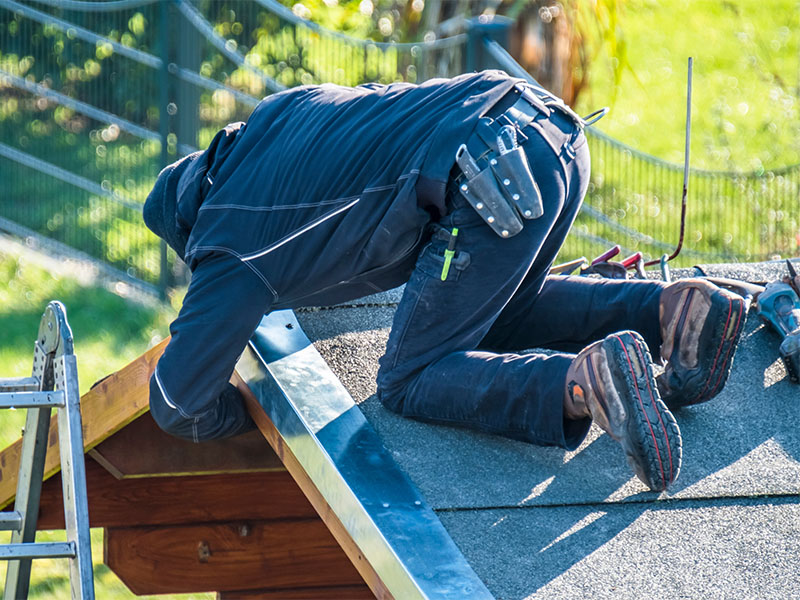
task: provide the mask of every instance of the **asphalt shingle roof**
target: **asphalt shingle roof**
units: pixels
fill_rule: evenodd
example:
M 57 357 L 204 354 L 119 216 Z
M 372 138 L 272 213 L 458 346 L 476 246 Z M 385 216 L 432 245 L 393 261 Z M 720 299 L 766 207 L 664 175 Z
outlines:
M 800 599 L 800 431 L 796 425 L 800 408 L 800 386 L 789 383 L 777 353 L 779 337 L 750 314 L 726 389 L 714 401 L 676 412 L 684 442 L 683 468 L 677 482 L 664 494 L 649 492 L 632 474 L 618 445 L 595 426 L 577 451 L 540 447 L 461 429 L 422 423 L 400 417 L 384 409 L 374 395 L 377 361 L 383 352 L 399 292 L 395 290 L 344 306 L 299 313 L 301 325 L 383 439 L 385 445 L 427 499 L 475 571 L 498 598 L 673 598 Z M 781 264 L 709 265 L 702 268 L 709 275 L 768 281 L 786 272 Z M 675 272 L 682 277 L 693 273 L 692 268 Z

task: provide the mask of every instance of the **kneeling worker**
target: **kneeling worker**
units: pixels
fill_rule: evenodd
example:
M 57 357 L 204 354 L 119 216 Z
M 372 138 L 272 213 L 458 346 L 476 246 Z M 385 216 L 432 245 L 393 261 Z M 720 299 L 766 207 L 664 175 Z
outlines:
M 218 133 L 207 150 L 188 156 L 163 170 L 144 207 L 145 223 L 185 260 L 193 274 L 179 317 L 171 325 L 172 338 L 151 379 L 151 413 L 162 429 L 193 441 L 236 435 L 253 426 L 238 392 L 228 381 L 237 360 L 263 315 L 271 310 L 335 304 L 406 283 L 378 374 L 378 396 L 387 408 L 409 417 L 481 430 L 537 444 L 576 449 L 594 421 L 621 445 L 637 476 L 653 490 L 663 490 L 677 477 L 681 462 L 681 433 L 669 408 L 711 400 L 725 385 L 745 316 L 744 299 L 700 279 L 673 283 L 546 276 L 578 212 L 589 181 L 589 157 L 582 120 L 560 101 L 543 91 L 495 70 L 417 85 L 305 86 L 266 97 L 244 123 L 233 124 Z M 654 377 L 651 349 L 666 363 L 664 372 Z M 518 354 L 528 348 L 551 348 L 556 354 Z

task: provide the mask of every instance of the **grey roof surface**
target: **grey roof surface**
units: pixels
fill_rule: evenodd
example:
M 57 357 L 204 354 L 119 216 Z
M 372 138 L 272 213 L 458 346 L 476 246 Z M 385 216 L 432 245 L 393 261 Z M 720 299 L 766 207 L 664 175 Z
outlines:
M 800 434 L 797 423 L 800 412 L 800 387 L 789 382 L 777 353 L 779 338 L 750 314 L 725 391 L 711 402 L 676 412 L 684 442 L 683 469 L 674 486 L 664 494 L 651 493 L 633 476 L 618 445 L 595 426 L 577 451 L 540 447 L 461 429 L 425 424 L 397 416 L 383 408 L 375 396 L 375 378 L 400 292 L 395 290 L 346 305 L 298 313 L 301 324 L 395 457 L 430 503 L 478 575 L 498 598 L 707 598 L 800 599 Z M 781 264 L 702 266 L 707 275 L 768 281 L 785 273 Z M 693 269 L 676 271 L 679 276 L 692 275 Z

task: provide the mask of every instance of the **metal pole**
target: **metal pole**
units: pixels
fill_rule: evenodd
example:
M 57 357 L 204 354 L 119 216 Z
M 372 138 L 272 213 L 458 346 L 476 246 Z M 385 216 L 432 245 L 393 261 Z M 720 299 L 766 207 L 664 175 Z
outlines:
M 692 83 L 693 61 L 693 57 L 688 57 L 688 64 L 687 95 L 686 118 L 685 141 L 684 175 L 683 184 L 683 193 L 684 205 L 688 190 L 689 167 L 690 159 L 691 116 Z
M 685 148 L 683 182 L 681 210 L 679 240 L 676 249 L 671 255 L 646 262 L 644 266 L 651 266 L 657 264 L 662 264 L 662 272 L 667 273 L 663 270 L 666 262 L 672 260 L 678 256 L 682 248 L 684 240 L 687 203 L 688 187 L 690 168 L 690 158 L 691 114 L 692 84 L 693 58 L 689 56 L 688 61 L 687 88 L 686 123 L 685 132 Z

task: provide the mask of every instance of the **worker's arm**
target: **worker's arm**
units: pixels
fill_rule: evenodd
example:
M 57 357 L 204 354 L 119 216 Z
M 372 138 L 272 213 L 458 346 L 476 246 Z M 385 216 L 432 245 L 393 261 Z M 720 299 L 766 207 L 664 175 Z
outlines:
M 233 256 L 220 253 L 203 259 L 195 268 L 189 288 L 178 317 L 170 326 L 171 339 L 150 381 L 150 400 L 151 414 L 162 429 L 178 437 L 195 441 L 233 436 L 251 429 L 254 425 L 246 411 L 240 393 L 228 382 L 235 364 L 263 315 L 269 308 L 274 298 L 260 278 L 247 266 Z

